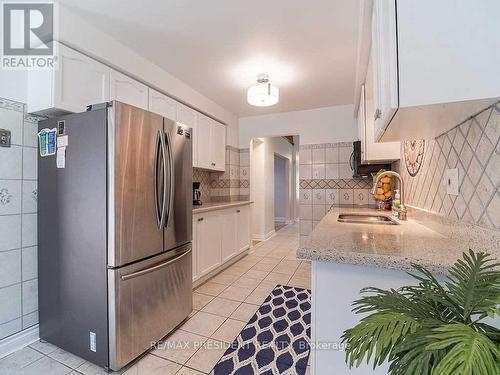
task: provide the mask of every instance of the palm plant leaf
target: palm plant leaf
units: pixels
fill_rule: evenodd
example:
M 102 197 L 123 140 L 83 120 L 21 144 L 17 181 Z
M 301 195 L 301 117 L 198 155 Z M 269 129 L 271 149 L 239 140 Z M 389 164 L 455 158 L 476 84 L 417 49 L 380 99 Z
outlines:
M 484 253 L 475 253 L 470 251 L 449 270 L 450 275 L 443 286 L 425 267 L 414 265 L 417 274 L 409 274 L 416 279 L 419 284 L 396 289 L 385 290 L 377 288 L 362 288 L 363 297 L 353 303 L 353 313 L 372 313 L 360 320 L 358 325 L 344 332 L 342 342 L 347 344 L 346 355 L 346 362 L 350 368 L 354 366 L 358 367 L 365 359 L 368 364 L 372 359 L 374 368 L 386 361 L 390 362 L 389 373 L 395 375 L 491 375 L 500 374 L 500 330 L 481 321 L 487 317 L 500 317 L 500 264 Z
M 436 339 L 429 336 L 432 332 L 431 328 L 421 327 L 423 328 L 414 333 L 407 335 L 401 344 L 395 347 L 389 358 L 390 364 L 389 370 L 392 375 L 429 375 L 434 365 L 438 363 L 443 358 L 446 353 L 444 350 L 426 350 L 426 346 L 436 342 Z
M 433 329 L 433 333 L 428 337 L 437 341 L 426 346 L 425 350 L 447 350 L 447 354 L 443 357 L 433 369 L 432 374 L 435 375 L 496 375 L 500 373 L 500 351 L 499 346 L 482 333 L 477 332 L 467 325 L 460 323 L 455 323 L 441 326 Z
M 494 314 L 498 306 L 500 291 L 500 273 L 496 270 L 500 265 L 491 258 L 488 254 L 480 252 L 476 254 L 470 250 L 469 254 L 463 254 L 463 259 L 457 261 L 453 267 L 449 270 L 450 275 L 446 284 L 448 290 L 450 299 L 457 305 L 462 307 L 462 311 L 461 318 L 463 323 L 470 323 L 471 315 L 478 314 Z
M 358 325 L 351 329 L 346 331 L 342 337 L 342 342 L 346 344 L 349 348 L 347 360 L 350 367 L 360 365 L 364 358 L 369 362 L 373 355 L 374 361 L 374 367 L 383 363 L 386 359 L 395 345 L 409 333 L 413 333 L 421 326 L 416 320 L 401 313 L 390 312 L 373 314 L 362 319 Z

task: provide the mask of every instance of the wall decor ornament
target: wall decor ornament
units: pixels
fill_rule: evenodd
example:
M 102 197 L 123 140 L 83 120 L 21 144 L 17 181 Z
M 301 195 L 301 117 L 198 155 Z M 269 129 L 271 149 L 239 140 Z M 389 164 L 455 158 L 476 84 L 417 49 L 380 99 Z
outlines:
M 418 173 L 423 163 L 425 150 L 425 140 L 414 140 L 410 141 L 404 141 L 404 151 L 405 165 L 408 172 L 410 176 L 415 177 Z

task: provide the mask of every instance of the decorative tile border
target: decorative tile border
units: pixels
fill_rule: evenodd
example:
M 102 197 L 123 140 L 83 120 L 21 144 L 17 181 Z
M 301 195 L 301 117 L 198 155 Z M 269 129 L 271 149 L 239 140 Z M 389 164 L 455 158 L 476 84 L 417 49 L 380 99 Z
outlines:
M 372 185 L 372 180 L 367 178 L 368 179 L 328 179 L 330 180 L 322 179 L 300 179 L 300 188 L 305 189 L 323 189 L 328 188 L 332 189 L 337 188 L 350 188 L 367 189 L 371 189 Z
M 0 98 L 0 108 L 2 108 L 12 110 L 19 112 L 23 112 L 24 110 L 24 104 L 22 103 L 3 98 Z
M 353 142 L 339 142 L 335 143 L 331 143 L 313 144 L 300 145 L 299 148 L 300 150 L 313 149 L 333 148 L 340 147 L 351 147 L 353 146 Z

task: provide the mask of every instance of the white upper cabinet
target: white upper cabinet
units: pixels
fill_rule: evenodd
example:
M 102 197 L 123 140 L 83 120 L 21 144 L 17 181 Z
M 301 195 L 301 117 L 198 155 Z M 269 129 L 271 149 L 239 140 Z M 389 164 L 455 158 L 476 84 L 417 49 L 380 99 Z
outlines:
M 406 139 L 432 138 L 448 130 L 500 98 L 500 54 L 497 47 L 500 43 L 500 35 L 498 31 L 498 15 L 500 11 L 500 2 L 496 0 L 484 0 L 480 2 L 469 0 L 460 1 L 452 0 L 373 0 L 371 47 L 373 63 L 374 105 L 373 113 L 376 140 L 385 142 Z M 366 115 L 368 120 L 373 114 L 367 110 Z
M 119 101 L 125 103 L 147 110 L 148 108 L 148 103 L 149 95 L 147 86 L 115 70 L 111 70 L 110 79 L 110 99 Z
M 193 166 L 196 167 L 199 165 L 198 160 L 198 113 L 194 110 L 180 103 L 177 103 L 177 116 L 176 120 L 181 123 L 192 128 L 192 136 L 193 158 Z
M 149 88 L 149 93 L 148 110 L 155 113 L 162 115 L 162 116 L 173 120 L 177 120 L 177 102 L 173 99 L 153 89 Z
M 213 167 L 212 169 L 219 171 L 225 171 L 225 157 L 226 135 L 226 126 L 212 120 L 211 123 L 211 152 Z
M 388 163 L 400 159 L 400 142 L 375 142 L 375 104 L 374 79 L 372 60 L 370 57 L 365 81 L 365 85 L 362 85 L 361 90 L 357 117 L 358 125 L 359 138 L 361 142 L 361 160 L 362 164 L 377 163 Z
M 203 115 L 200 115 L 198 125 L 198 138 L 197 151 L 198 149 L 197 158 L 197 166 L 201 168 L 208 169 L 213 169 L 211 151 L 212 134 L 211 129 L 211 119 Z
M 109 86 L 110 68 L 94 60 L 83 54 L 56 42 L 56 46 L 58 61 L 58 68 L 53 70 L 28 70 L 28 88 L 27 111 L 31 113 L 50 115 L 64 113 L 85 111 L 88 105 L 109 101 Z
M 225 125 L 219 123 L 206 116 L 199 114 L 198 118 L 197 141 L 197 163 L 195 166 L 201 168 L 219 171 L 225 171 L 225 155 L 226 135 L 225 133 L 226 129 Z

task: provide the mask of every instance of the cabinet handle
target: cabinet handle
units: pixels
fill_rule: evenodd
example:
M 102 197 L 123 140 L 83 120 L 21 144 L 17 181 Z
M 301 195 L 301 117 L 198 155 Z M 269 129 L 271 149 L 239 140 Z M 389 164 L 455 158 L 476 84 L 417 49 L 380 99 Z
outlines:
M 238 210 L 235 212 L 239 213 L 242 211 Z
M 374 120 L 376 120 L 380 118 L 382 114 L 382 111 L 380 109 L 376 109 L 374 116 Z
M 199 218 L 198 221 L 199 222 L 203 221 L 204 219 L 203 218 Z

